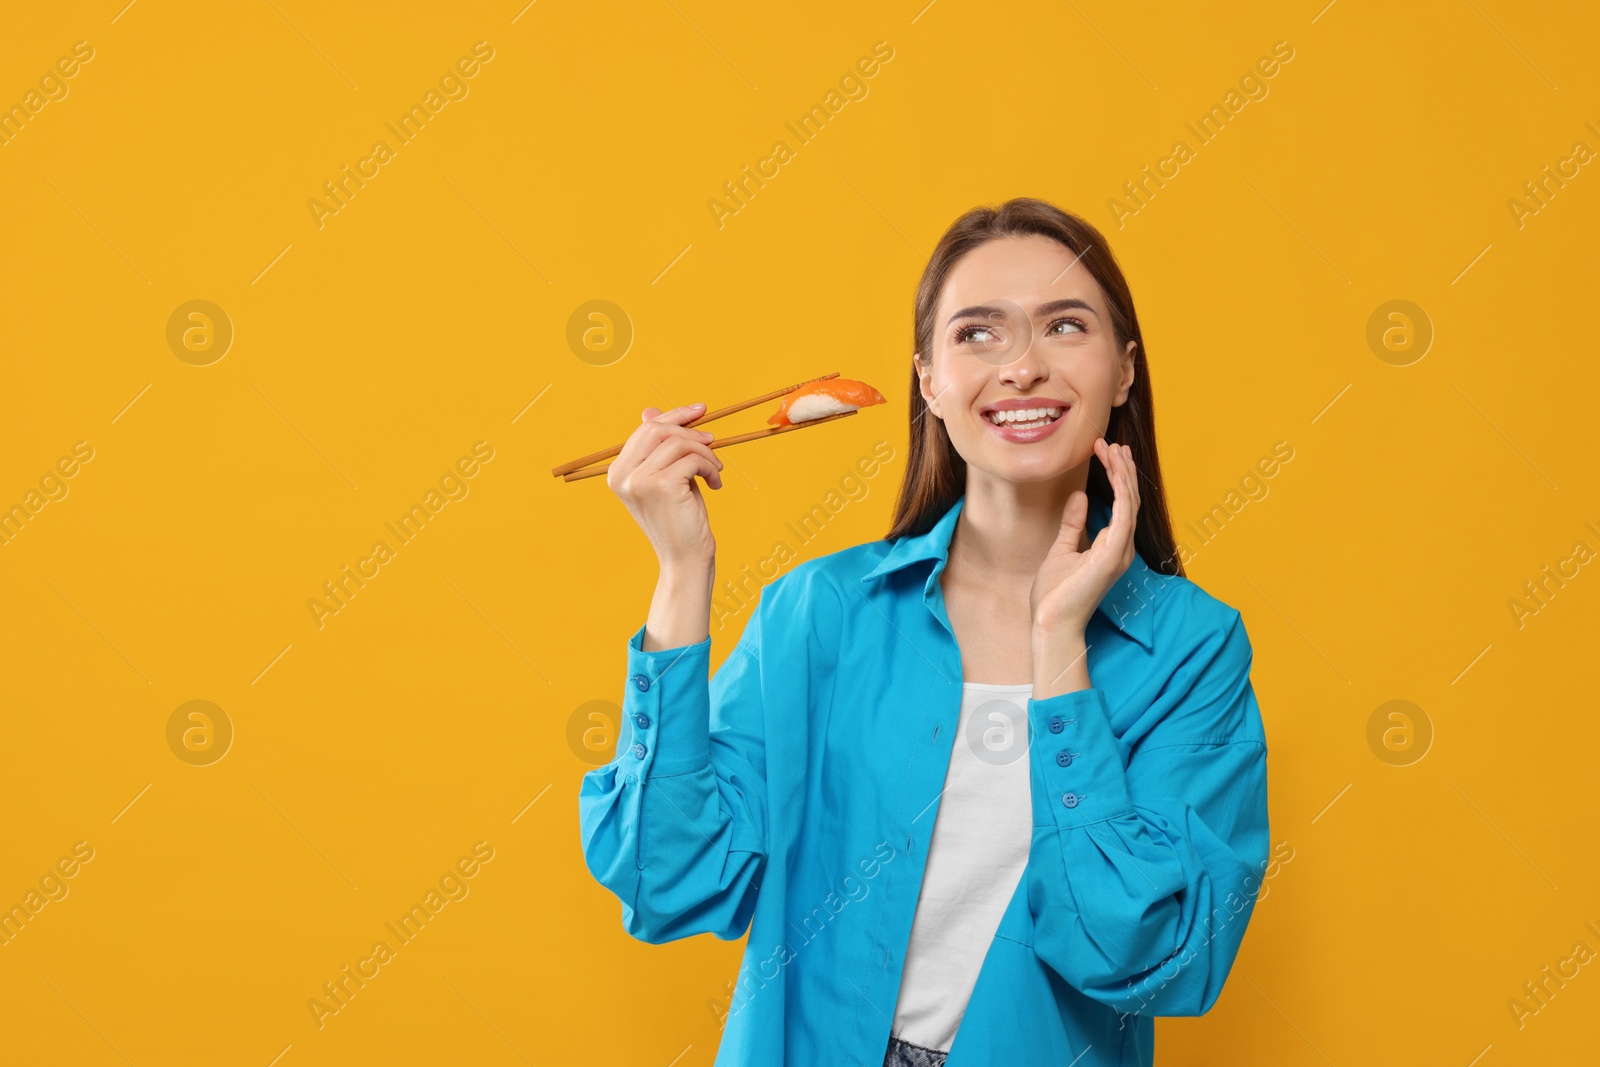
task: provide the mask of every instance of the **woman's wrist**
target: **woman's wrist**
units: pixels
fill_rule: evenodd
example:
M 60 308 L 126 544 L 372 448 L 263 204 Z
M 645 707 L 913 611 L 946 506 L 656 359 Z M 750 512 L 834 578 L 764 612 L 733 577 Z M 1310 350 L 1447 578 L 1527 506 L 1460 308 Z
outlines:
M 711 555 L 703 557 L 682 559 L 658 559 L 658 581 L 669 581 L 675 584 L 690 587 L 710 583 L 715 570 L 715 556 Z
M 647 620 L 642 646 L 645 651 L 657 651 L 695 644 L 709 637 L 709 622 L 715 572 L 714 559 L 692 561 L 662 561 Z
M 1033 685 L 1032 697 L 1039 700 L 1091 687 L 1087 664 L 1087 647 L 1083 626 L 1074 626 L 1046 629 L 1035 626 L 1032 636 Z

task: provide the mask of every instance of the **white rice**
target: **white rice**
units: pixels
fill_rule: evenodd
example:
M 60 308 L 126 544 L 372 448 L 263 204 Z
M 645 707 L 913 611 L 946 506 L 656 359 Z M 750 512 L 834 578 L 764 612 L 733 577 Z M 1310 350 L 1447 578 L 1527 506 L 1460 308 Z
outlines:
M 846 403 L 834 396 L 822 393 L 812 393 L 796 399 L 788 409 L 787 416 L 791 422 L 803 422 L 851 410 L 857 410 L 856 405 Z

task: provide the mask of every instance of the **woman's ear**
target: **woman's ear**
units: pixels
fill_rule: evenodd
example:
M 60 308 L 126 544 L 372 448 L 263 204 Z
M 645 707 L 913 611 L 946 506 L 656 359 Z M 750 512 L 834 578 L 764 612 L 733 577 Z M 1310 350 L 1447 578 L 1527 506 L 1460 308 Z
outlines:
M 1136 377 L 1134 354 L 1138 341 L 1129 340 L 1119 361 L 1121 373 L 1117 395 L 1114 399 L 1112 406 L 1117 407 L 1125 403 Z
M 919 392 L 924 400 L 929 411 L 934 417 L 943 419 L 938 409 L 937 396 L 932 392 L 930 380 L 931 371 L 928 365 L 919 358 L 919 354 L 913 352 L 913 366 L 918 379 Z

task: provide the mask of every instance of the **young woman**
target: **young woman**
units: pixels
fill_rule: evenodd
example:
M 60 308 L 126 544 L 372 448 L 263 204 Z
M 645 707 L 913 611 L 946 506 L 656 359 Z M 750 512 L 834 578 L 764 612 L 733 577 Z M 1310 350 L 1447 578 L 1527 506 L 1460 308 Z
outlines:
M 888 536 L 801 563 L 766 585 L 737 645 L 711 678 L 709 623 L 715 547 L 697 477 L 717 490 L 722 462 L 688 423 L 705 408 L 647 409 L 607 476 L 655 549 L 661 572 L 647 620 L 628 642 L 623 729 L 613 761 L 583 776 L 579 821 L 588 869 L 621 900 L 624 929 L 653 944 L 708 931 L 729 941 L 751 930 L 716 1060 L 717 1065 L 1059 1065 L 1121 1067 L 1152 1064 L 1154 1016 L 1204 1014 L 1218 998 L 1244 933 L 1268 859 L 1266 748 L 1241 614 L 1188 581 L 1175 551 L 1157 460 L 1148 362 L 1130 291 L 1103 237 L 1088 223 L 1032 198 L 964 214 L 942 238 L 916 292 L 907 474 Z

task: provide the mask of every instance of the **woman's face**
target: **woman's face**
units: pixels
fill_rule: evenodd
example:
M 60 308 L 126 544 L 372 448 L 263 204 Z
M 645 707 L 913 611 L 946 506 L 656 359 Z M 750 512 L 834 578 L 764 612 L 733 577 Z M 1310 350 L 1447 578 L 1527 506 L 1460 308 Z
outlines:
M 1106 297 L 1094 277 L 1065 246 L 1047 236 L 1031 235 L 992 239 L 962 257 L 948 277 L 935 312 L 931 361 L 915 361 L 922 394 L 932 414 L 943 421 L 953 445 L 969 466 L 1010 482 L 1053 480 L 1087 461 L 1108 426 L 1111 408 L 1123 404 L 1134 380 L 1134 340 L 1121 349 L 1116 345 Z M 996 425 L 996 412 L 1018 409 L 1024 412 L 1047 408 L 1043 421 L 1008 415 L 1009 425 Z

